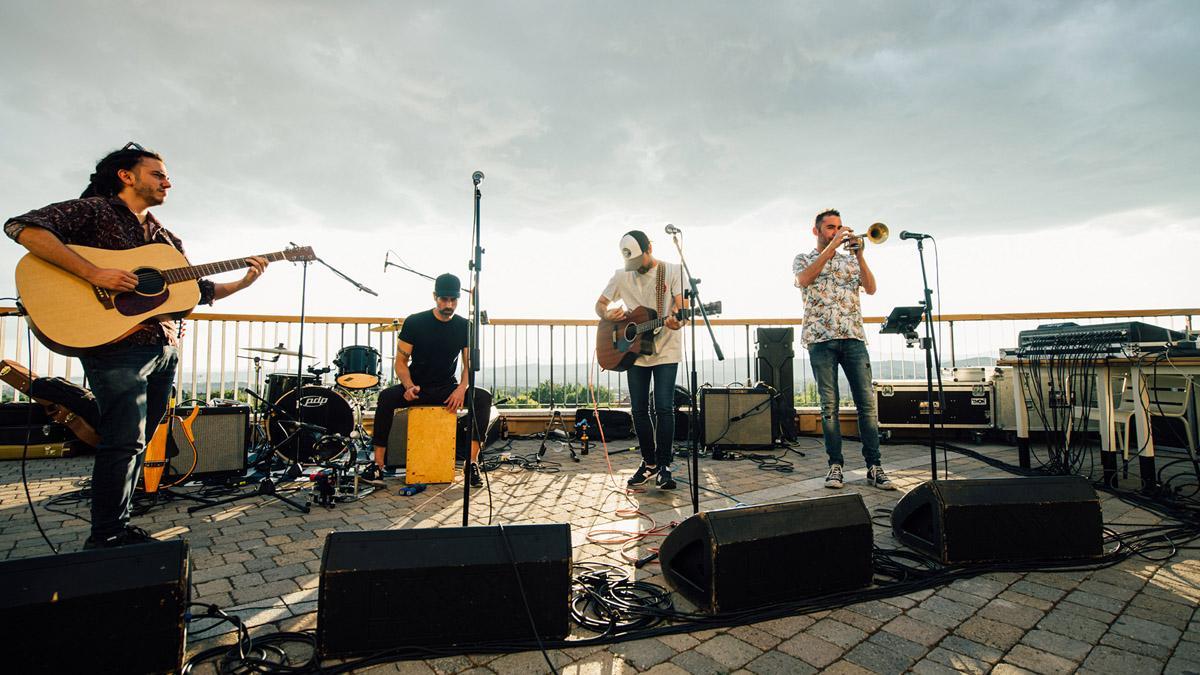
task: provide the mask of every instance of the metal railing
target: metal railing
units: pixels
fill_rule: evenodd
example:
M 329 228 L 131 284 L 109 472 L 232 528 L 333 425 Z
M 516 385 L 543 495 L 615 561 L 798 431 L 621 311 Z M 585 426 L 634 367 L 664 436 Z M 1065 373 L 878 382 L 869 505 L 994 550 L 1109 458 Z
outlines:
M 594 395 L 603 406 L 627 401 L 624 378 L 618 373 L 598 370 L 594 360 L 595 320 L 571 320 L 493 319 L 480 330 L 482 365 L 477 382 L 493 391 L 503 407 L 589 406 Z M 263 380 L 271 372 L 296 373 L 297 357 L 279 356 L 248 350 L 282 345 L 295 351 L 300 345 L 298 316 L 195 313 L 186 320 L 176 385 L 184 398 L 249 400 L 242 387 L 258 387 L 253 357 L 258 356 Z M 962 314 L 935 317 L 943 367 L 993 364 L 1001 347 L 1016 345 L 1018 332 L 1048 321 L 1091 323 L 1127 320 L 1145 321 L 1177 330 L 1191 330 L 1198 308 L 1028 313 Z M 727 358 L 717 362 L 712 343 L 702 325 L 697 325 L 697 369 L 700 385 L 750 384 L 758 380 L 754 359 L 757 327 L 792 327 L 795 331 L 794 379 L 798 398 L 815 397 L 815 388 L 800 339 L 801 318 L 759 319 L 713 319 L 714 332 Z M 371 346 L 381 354 L 385 382 L 391 378 L 396 332 L 371 332 L 369 328 L 393 323 L 394 317 L 306 317 L 303 350 L 314 357 L 303 365 L 331 365 L 341 348 L 356 345 Z M 14 308 L 0 308 L 0 357 L 28 365 L 40 376 L 61 376 L 82 383 L 83 372 L 76 359 L 54 354 L 31 337 Z M 924 355 L 919 349 L 907 348 L 901 336 L 877 334 L 882 317 L 864 319 L 876 379 L 924 378 Z M 9 386 L 0 384 L 0 398 L 11 401 L 17 394 Z M 678 383 L 686 386 L 690 366 L 686 363 L 679 368 Z M 684 334 L 685 352 L 690 351 L 690 335 Z

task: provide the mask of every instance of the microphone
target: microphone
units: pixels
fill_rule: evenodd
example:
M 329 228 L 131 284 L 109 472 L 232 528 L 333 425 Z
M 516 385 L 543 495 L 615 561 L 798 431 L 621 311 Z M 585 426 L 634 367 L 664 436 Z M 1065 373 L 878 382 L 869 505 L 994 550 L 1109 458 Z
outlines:
M 287 420 L 279 420 L 278 424 L 286 430 L 294 432 L 300 430 L 319 433 L 323 434 L 327 432 L 327 428 L 317 425 Z
M 388 267 L 388 263 L 390 255 L 390 251 L 385 252 L 385 260 L 383 264 L 383 271 L 385 274 Z
M 478 186 L 485 177 L 483 171 L 476 171 L 472 174 L 472 178 L 474 185 Z
M 665 228 L 665 232 L 671 235 L 680 234 L 681 230 L 672 224 L 667 224 Z
M 902 240 L 906 240 L 911 239 L 916 240 L 920 240 L 932 238 L 931 235 L 913 232 L 905 231 L 901 231 L 899 238 Z

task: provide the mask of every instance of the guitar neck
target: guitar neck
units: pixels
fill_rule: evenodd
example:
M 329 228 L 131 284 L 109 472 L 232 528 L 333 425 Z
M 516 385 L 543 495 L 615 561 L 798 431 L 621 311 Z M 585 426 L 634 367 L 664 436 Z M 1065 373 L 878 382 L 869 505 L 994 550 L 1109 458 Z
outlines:
M 245 258 L 239 258 L 193 266 L 176 268 L 164 270 L 163 274 L 168 283 L 174 283 L 188 280 L 192 280 L 215 274 L 244 268 L 250 265 Z M 277 262 L 285 259 L 285 251 L 257 255 L 270 262 Z

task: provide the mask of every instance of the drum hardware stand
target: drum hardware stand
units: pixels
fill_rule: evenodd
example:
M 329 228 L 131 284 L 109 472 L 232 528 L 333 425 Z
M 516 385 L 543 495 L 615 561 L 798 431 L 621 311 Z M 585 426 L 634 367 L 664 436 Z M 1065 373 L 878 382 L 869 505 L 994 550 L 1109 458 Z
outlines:
M 690 321 L 690 355 L 689 399 L 690 413 L 688 433 L 689 437 L 689 468 L 693 513 L 699 513 L 699 481 L 700 425 L 698 399 L 698 383 L 696 337 L 697 330 L 694 315 Z M 686 301 L 690 300 L 691 308 L 698 308 L 711 340 L 717 360 L 723 361 L 725 357 L 713 331 L 709 318 L 699 294 L 698 284 L 702 281 L 692 275 L 683 252 L 680 229 L 668 224 L 667 229 L 679 253 L 683 271 L 689 287 L 682 292 Z

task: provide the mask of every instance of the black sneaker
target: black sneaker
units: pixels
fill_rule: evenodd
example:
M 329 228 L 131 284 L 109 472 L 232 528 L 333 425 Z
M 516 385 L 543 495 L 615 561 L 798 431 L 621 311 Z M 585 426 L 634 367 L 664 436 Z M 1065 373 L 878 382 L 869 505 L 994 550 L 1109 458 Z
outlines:
M 656 479 L 656 487 L 663 490 L 672 490 L 677 488 L 677 484 L 673 479 L 669 468 L 664 467 L 659 470 Z
M 363 483 L 377 487 L 384 487 L 384 475 L 382 470 L 373 462 L 361 471 L 359 478 Z
M 470 485 L 473 487 L 483 487 L 483 480 L 480 471 L 479 464 L 472 462 L 469 466 L 469 475 Z
M 91 536 L 85 541 L 84 549 L 111 548 L 157 541 L 148 532 L 135 526 L 126 525 L 125 529 L 115 534 L 104 537 Z
M 844 486 L 844 481 L 842 467 L 840 464 L 831 464 L 825 482 L 825 487 L 833 489 L 842 489 Z
M 633 487 L 645 484 L 648 480 L 656 475 L 659 471 L 659 467 L 650 467 L 643 461 L 639 468 L 627 482 L 627 487 Z
M 894 484 L 886 474 L 880 465 L 875 465 L 868 468 L 867 479 L 870 484 L 875 487 L 882 490 L 895 490 L 896 486 Z

